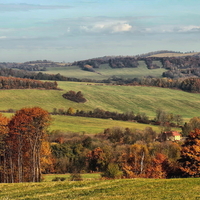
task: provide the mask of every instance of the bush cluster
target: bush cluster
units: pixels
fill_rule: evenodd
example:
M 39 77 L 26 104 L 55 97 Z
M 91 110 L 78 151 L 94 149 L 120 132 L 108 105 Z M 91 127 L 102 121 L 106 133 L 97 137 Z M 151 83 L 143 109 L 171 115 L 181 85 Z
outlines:
M 69 100 L 79 103 L 85 103 L 86 101 L 85 97 L 84 99 L 82 92 L 81 94 L 81 91 L 80 91 L 76 93 L 77 92 L 70 90 L 72 91 L 69 91 L 61 96 L 63 96 L 63 97 Z

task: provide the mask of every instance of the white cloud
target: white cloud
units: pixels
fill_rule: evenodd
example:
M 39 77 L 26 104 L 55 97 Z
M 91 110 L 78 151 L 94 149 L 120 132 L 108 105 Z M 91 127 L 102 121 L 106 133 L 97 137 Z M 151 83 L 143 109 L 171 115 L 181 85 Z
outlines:
M 119 20 L 114 20 L 104 19 L 106 20 L 101 20 L 103 21 L 89 23 L 88 25 L 84 25 L 80 26 L 80 29 L 83 31 L 88 32 L 103 33 L 101 32 L 115 33 L 131 31 L 132 27 L 127 21 Z
M 130 31 L 132 27 L 132 26 L 127 23 L 123 24 L 118 24 L 113 26 L 113 32 L 123 32 Z
M 188 25 L 190 26 L 183 26 L 178 29 L 178 32 L 189 32 L 200 31 L 200 26 Z

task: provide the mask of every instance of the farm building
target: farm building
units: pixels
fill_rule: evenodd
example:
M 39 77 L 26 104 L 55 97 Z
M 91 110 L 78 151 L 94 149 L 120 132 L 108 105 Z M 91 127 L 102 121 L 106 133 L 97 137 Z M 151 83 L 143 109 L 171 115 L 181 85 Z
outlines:
M 158 138 L 159 141 L 180 141 L 181 139 L 181 134 L 179 132 L 175 131 L 167 131 L 162 133 L 161 133 Z

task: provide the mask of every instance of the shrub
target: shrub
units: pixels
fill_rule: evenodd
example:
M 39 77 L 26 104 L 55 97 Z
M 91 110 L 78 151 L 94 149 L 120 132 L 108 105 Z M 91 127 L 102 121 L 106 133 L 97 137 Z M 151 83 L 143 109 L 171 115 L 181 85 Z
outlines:
M 115 179 L 117 178 L 121 178 L 123 173 L 122 170 L 121 172 L 118 165 L 114 163 L 110 163 L 107 168 L 106 170 L 102 175 L 102 177 Z
M 53 181 L 63 181 L 67 179 L 64 177 L 56 177 L 51 180 Z
M 85 97 L 84 99 L 82 92 L 81 94 L 81 91 L 77 92 L 77 93 L 74 91 L 69 91 L 61 96 L 63 96 L 63 97 L 69 100 L 79 103 L 85 103 L 86 101 Z
M 82 181 L 83 180 L 80 174 L 81 173 L 77 173 L 75 172 L 71 174 L 70 177 L 70 181 Z

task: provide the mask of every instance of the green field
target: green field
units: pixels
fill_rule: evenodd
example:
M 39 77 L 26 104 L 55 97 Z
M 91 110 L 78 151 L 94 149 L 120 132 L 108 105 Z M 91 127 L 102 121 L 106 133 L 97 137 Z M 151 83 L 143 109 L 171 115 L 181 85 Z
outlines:
M 0 110 L 5 110 L 12 109 L 17 110 L 23 107 L 31 107 L 38 106 L 50 112 L 52 112 L 54 108 L 67 110 L 70 106 L 76 110 L 94 110 L 96 107 L 104 110 L 120 112 L 120 113 L 133 111 L 135 114 L 140 113 L 145 113 L 151 118 L 155 118 L 155 111 L 159 108 L 172 113 L 181 115 L 187 120 L 195 116 L 199 116 L 200 104 L 200 94 L 187 93 L 182 91 L 162 88 L 134 86 L 113 86 L 89 83 L 63 82 L 59 82 L 59 87 L 63 90 L 37 90 L 33 89 L 21 90 L 0 90 Z M 99 119 L 78 117 L 66 116 L 54 116 L 50 130 L 59 130 L 63 132 L 76 132 L 89 134 L 93 134 L 101 132 L 106 128 L 117 127 L 127 127 L 135 129 L 145 129 L 145 127 L 150 125 L 128 122 L 118 121 L 107 119 Z M 63 98 L 62 94 L 69 90 L 82 91 L 87 102 L 83 104 L 70 101 Z M 161 130 L 157 127 L 151 126 L 155 131 L 159 132 Z
M 62 132 L 74 132 L 86 134 L 95 134 L 99 133 L 104 131 L 103 130 L 107 128 L 118 127 L 122 127 L 127 128 L 144 130 L 147 127 L 152 127 L 153 131 L 160 132 L 161 130 L 159 126 L 155 126 L 151 125 L 136 123 L 124 121 L 120 121 L 107 119 L 89 118 L 85 117 L 63 116 L 58 116 L 53 115 L 52 117 L 53 119 L 51 127 L 50 125 L 50 130 L 59 130 Z
M 28 107 L 39 106 L 51 112 L 52 112 L 54 108 L 60 109 L 58 108 L 68 109 L 70 106 L 76 110 L 94 110 L 95 108 L 99 108 L 104 110 L 122 112 L 128 112 L 133 111 L 135 114 L 140 113 L 145 113 L 149 116 L 154 117 L 155 115 L 155 111 L 159 108 L 172 113 L 181 115 L 185 118 L 191 118 L 195 116 L 199 116 L 200 104 L 200 94 L 189 93 L 181 91 L 164 88 L 149 87 L 135 86 L 111 86 L 105 85 L 69 82 L 59 82 L 59 87 L 64 90 L 38 90 L 32 89 L 28 90 L 0 90 L 0 110 L 6 110 L 11 108 L 16 110 L 24 107 Z M 77 103 L 67 100 L 62 97 L 62 94 L 70 90 L 81 91 L 84 95 L 87 100 L 87 102 L 83 104 L 81 103 Z
M 187 179 L 163 179 L 159 180 L 153 179 L 132 179 L 110 180 L 101 181 L 97 180 L 87 181 L 75 181 L 53 182 L 31 183 L 5 184 L 0 184 L 0 199 L 5 200 L 29 200 L 58 200 L 69 199 L 78 200 L 82 199 L 89 200 L 98 200 L 103 199 L 108 200 L 112 199 L 114 200 L 118 199 L 123 200 L 149 200 L 153 199 L 160 200 L 196 200 L 200 198 L 200 179 L 189 178 Z
M 70 174 L 46 174 L 44 175 L 43 176 L 43 182 L 49 182 L 53 180 L 55 178 L 59 177 L 66 178 L 66 180 L 70 180 Z M 81 174 L 81 177 L 84 181 L 89 180 L 99 180 L 101 178 L 101 174 L 99 173 L 87 173 L 85 174 Z
M 159 132 L 161 131 L 161 127 L 157 126 L 143 124 L 125 121 L 112 120 L 108 119 L 90 118 L 86 117 L 70 116 L 56 115 L 52 115 L 52 119 L 51 124 L 48 130 L 51 132 L 52 131 L 57 131 L 65 133 L 70 133 L 91 134 L 95 134 L 103 132 L 106 128 L 120 127 L 143 130 L 147 127 L 151 127 L 154 131 Z M 13 114 L 14 113 L 4 113 L 2 114 L 10 118 Z M 177 128 L 173 128 L 173 130 L 180 130 Z
M 92 72 L 85 71 L 80 69 L 81 68 L 77 66 L 59 67 L 55 67 L 53 68 L 49 67 L 45 73 L 54 74 L 60 73 L 62 75 L 68 77 L 73 77 L 82 79 L 83 78 L 93 79 L 100 80 L 107 79 L 113 76 L 125 78 L 129 78 L 142 77 L 150 75 L 156 77 L 161 77 L 162 73 L 167 70 L 162 68 L 158 69 L 149 70 L 144 62 L 145 61 L 139 61 L 139 65 L 138 68 L 118 68 L 114 69 L 112 68 L 107 64 L 100 65 L 99 68 L 95 68 L 95 71 L 101 74 L 99 74 Z

